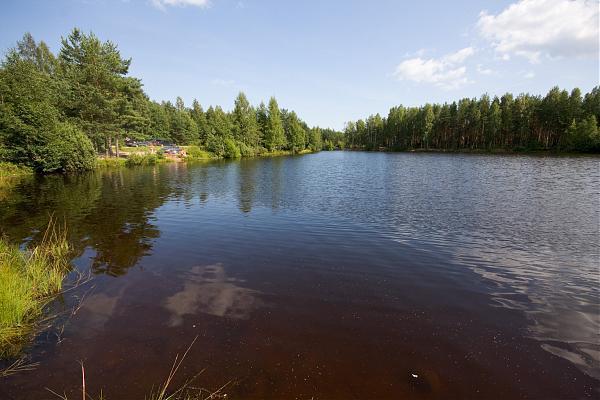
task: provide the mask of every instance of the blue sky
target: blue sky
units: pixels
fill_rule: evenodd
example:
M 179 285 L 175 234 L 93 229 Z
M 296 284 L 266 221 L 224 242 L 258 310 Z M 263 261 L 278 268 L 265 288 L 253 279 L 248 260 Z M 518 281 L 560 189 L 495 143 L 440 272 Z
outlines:
M 569 89 L 577 86 L 586 92 L 598 84 L 598 0 L 426 1 L 416 2 L 385 0 L 362 1 L 342 0 L 317 1 L 251 0 L 88 0 L 21 1 L 4 0 L 0 6 L 0 48 L 7 50 L 28 30 L 37 39 L 42 39 L 56 52 L 62 38 L 75 26 L 117 43 L 123 56 L 133 58 L 130 74 L 142 79 L 147 92 L 153 100 L 173 100 L 179 95 L 189 104 L 196 97 L 205 108 L 212 103 L 230 109 L 238 92 L 243 90 L 254 105 L 275 95 L 282 107 L 295 110 L 308 124 L 341 129 L 345 121 L 358 119 L 377 112 L 385 116 L 391 106 L 450 101 L 464 97 L 474 97 L 486 92 L 493 95 L 509 92 L 546 93 L 554 84 Z

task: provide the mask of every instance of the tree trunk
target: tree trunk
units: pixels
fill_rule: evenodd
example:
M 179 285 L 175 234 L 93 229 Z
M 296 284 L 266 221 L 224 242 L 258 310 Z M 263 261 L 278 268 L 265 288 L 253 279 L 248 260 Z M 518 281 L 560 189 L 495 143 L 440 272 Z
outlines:
M 115 142 L 116 148 L 115 146 L 116 152 L 116 156 L 118 159 L 120 155 L 119 152 L 119 141 L 118 137 L 115 138 Z

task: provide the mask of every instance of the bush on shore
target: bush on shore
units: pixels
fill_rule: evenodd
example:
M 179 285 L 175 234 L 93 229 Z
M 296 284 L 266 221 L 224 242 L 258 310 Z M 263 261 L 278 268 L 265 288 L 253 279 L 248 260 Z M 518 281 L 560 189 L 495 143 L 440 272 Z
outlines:
M 186 147 L 186 155 L 185 159 L 190 161 L 197 160 L 207 160 L 217 158 L 214 154 L 199 147 L 195 145 L 191 145 Z
M 128 166 L 152 165 L 156 164 L 159 160 L 159 156 L 155 154 L 148 153 L 144 154 L 138 153 L 133 153 L 126 159 L 125 164 Z

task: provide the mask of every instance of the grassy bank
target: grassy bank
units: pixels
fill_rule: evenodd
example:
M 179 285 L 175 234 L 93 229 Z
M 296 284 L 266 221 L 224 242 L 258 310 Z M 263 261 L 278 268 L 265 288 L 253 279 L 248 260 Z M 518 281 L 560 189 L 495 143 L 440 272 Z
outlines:
M 69 247 L 64 230 L 57 229 L 52 223 L 48 228 L 41 243 L 26 250 L 22 250 L 17 246 L 10 243 L 4 238 L 0 238 L 0 357 L 9 357 L 17 355 L 35 330 L 36 323 L 43 314 L 44 307 L 62 290 L 62 282 L 69 269 Z
M 23 176 L 32 175 L 34 171 L 30 167 L 4 162 L 0 162 L 0 179 L 3 179 Z
M 105 157 L 99 157 L 96 164 L 96 168 L 110 168 L 130 166 L 152 165 L 160 163 L 171 162 L 173 160 L 160 154 L 138 152 L 140 153 L 131 153 L 127 158 Z
M 127 157 L 109 157 L 99 156 L 96 161 L 95 168 L 100 169 L 150 165 L 179 161 L 184 161 L 188 162 L 216 160 L 225 158 L 217 155 L 199 146 L 193 145 L 188 146 L 179 146 L 185 150 L 185 155 L 180 158 L 176 156 L 169 156 L 165 155 L 160 152 L 153 153 L 147 152 L 147 148 L 130 148 L 136 150 L 129 153 Z M 29 167 L 10 163 L 0 162 L 0 187 L 4 181 L 17 177 L 34 175 L 34 170 Z M 289 150 L 276 150 L 268 152 L 257 153 L 250 156 L 241 156 L 236 158 L 268 157 L 279 156 L 308 154 L 314 152 L 308 148 L 295 153 Z
M 314 152 L 313 150 L 309 149 L 304 149 L 298 152 L 293 152 L 290 150 L 276 150 L 269 152 L 261 154 L 260 155 L 260 156 L 265 157 L 276 156 L 297 155 L 309 154 Z

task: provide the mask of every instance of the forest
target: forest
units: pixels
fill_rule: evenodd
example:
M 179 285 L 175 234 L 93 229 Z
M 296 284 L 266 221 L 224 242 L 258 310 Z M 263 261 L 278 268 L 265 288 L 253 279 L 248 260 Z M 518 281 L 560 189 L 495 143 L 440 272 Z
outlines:
M 398 106 L 390 109 L 386 118 L 378 114 L 370 116 L 366 119 L 347 123 L 344 131 L 343 142 L 350 148 L 374 150 L 454 150 L 458 151 L 481 150 L 593 152 L 600 152 L 600 134 L 597 127 L 600 116 L 600 88 L 596 87 L 584 96 L 578 87 L 569 92 L 554 87 L 544 97 L 525 94 L 514 96 L 508 93 L 498 98 L 484 94 L 478 99 L 465 98 L 448 104 L 427 104 L 421 107 L 410 107 Z
M 240 91 L 230 112 L 226 112 L 219 106 L 210 106 L 205 110 L 196 99 L 188 107 L 180 96 L 174 103 L 152 101 L 144 91 L 141 80 L 128 74 L 132 60 L 124 58 L 115 44 L 75 28 L 63 39 L 57 55 L 53 54 L 43 40 L 38 42 L 27 32 L 6 55 L 0 67 L 0 162 L 30 167 L 39 172 L 70 172 L 94 168 L 98 155 L 113 156 L 113 148 L 128 139 L 139 140 L 158 139 L 182 145 L 195 145 L 219 158 L 234 158 L 285 152 L 293 153 L 346 148 L 372 150 L 482 150 L 600 152 L 598 124 L 600 117 L 600 89 L 596 87 L 584 96 L 577 87 L 570 92 L 554 87 L 544 97 L 524 94 L 515 97 L 510 94 L 492 98 L 486 94 L 477 99 L 466 98 L 450 104 L 427 104 L 421 107 L 393 107 L 386 117 L 371 115 L 367 119 L 347 123 L 344 132 L 308 126 L 295 112 L 280 108 L 275 97 L 255 108 Z
M 128 75 L 131 60 L 122 57 L 116 45 L 110 41 L 102 41 L 92 33 L 87 34 L 74 28 L 66 37 L 62 38 L 60 51 L 55 56 L 44 41 L 37 42 L 28 32 L 8 52 L 0 68 L 0 161 L 29 166 L 40 172 L 64 172 L 93 169 L 98 154 L 112 155 L 113 146 L 123 142 L 127 138 L 137 140 L 159 139 L 182 145 L 198 145 L 219 157 L 232 158 L 284 151 L 295 153 L 307 150 L 316 151 L 321 150 L 323 132 L 327 135 L 331 130 L 310 127 L 293 112 L 280 108 L 275 98 L 271 98 L 267 105 L 252 106 L 244 93 L 239 93 L 232 112 L 226 112 L 219 106 L 212 106 L 205 110 L 196 99 L 188 108 L 179 96 L 174 103 L 152 101 L 144 91 L 141 80 Z

